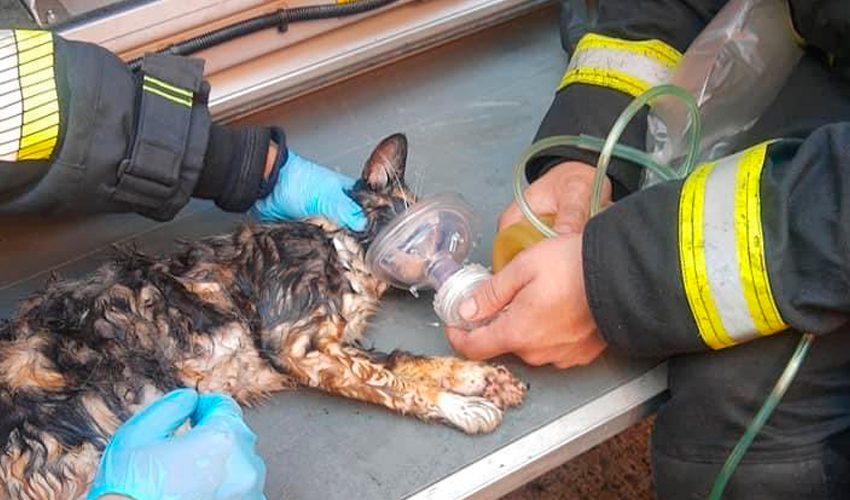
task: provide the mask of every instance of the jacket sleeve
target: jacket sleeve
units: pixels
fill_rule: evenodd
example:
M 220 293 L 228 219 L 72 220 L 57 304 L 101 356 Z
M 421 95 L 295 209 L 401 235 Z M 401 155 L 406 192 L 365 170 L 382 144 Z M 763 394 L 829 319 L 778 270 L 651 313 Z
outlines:
M 792 328 L 821 335 L 844 328 L 850 319 L 850 257 L 850 157 L 850 122 L 822 126 L 805 139 L 771 140 L 701 167 L 685 180 L 663 183 L 627 197 L 590 221 L 585 231 L 583 262 L 588 299 L 602 334 L 610 343 L 635 354 L 666 355 L 712 349 L 720 349 Z
M 279 142 L 282 157 L 287 153 L 282 130 L 259 127 L 231 128 L 212 124 L 207 105 L 209 85 L 203 78 L 203 62 L 197 59 L 151 54 L 145 57 L 141 71 L 134 75 L 118 57 L 98 46 L 64 39 L 47 31 L 0 30 L 0 195 L 0 213 L 41 212 L 137 212 L 160 221 L 173 218 L 192 196 L 214 199 L 219 208 L 232 211 L 246 211 L 256 199 L 268 193 L 275 177 L 263 178 L 270 142 Z
M 585 22 L 584 11 L 576 6 L 579 0 L 562 0 L 562 39 L 564 47 L 570 56 L 570 61 L 550 107 L 540 126 L 535 140 L 556 135 L 572 135 L 587 134 L 604 138 L 619 115 L 637 95 L 666 80 L 688 46 L 726 2 L 722 0 L 648 0 L 644 1 L 616 0 L 600 2 L 595 23 Z M 569 160 L 581 161 L 592 165 L 596 163 L 597 154 L 570 148 L 553 148 L 542 152 L 532 159 L 527 169 L 529 180 L 533 181 L 554 164 Z M 637 167 L 616 158 L 610 164 L 609 173 L 614 189 L 614 198 L 618 199 L 637 188 L 641 173 Z M 633 119 L 622 136 L 621 142 L 644 150 L 646 127 L 646 108 Z

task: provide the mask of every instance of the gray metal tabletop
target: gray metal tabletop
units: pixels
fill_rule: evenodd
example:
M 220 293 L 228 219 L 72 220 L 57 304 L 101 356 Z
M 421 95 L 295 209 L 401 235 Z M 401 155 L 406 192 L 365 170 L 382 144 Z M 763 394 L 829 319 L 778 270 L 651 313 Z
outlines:
M 643 417 L 660 401 L 666 384 L 665 366 L 654 360 L 632 360 L 611 349 L 592 365 L 565 371 L 526 367 L 513 358 L 501 360 L 531 386 L 524 406 L 507 412 L 504 423 L 491 434 L 471 438 L 453 429 L 391 414 L 383 409 L 307 391 L 276 395 L 265 406 L 247 411 L 249 421 L 260 437 L 260 451 L 268 465 L 267 498 L 308 499 L 494 498 L 588 448 Z M 476 207 L 483 222 L 480 242 L 471 259 L 487 264 L 497 215 L 510 199 L 511 164 L 529 143 L 549 104 L 566 62 L 559 41 L 556 10 L 548 9 L 377 70 L 251 117 L 249 122 L 284 125 L 289 145 L 302 155 L 357 176 L 365 158 L 380 138 L 395 132 L 406 132 L 410 145 L 407 181 L 421 193 L 459 191 Z M 159 224 L 134 215 L 113 215 L 67 220 L 32 218 L 0 219 L 0 316 L 9 316 L 18 300 L 43 283 L 49 270 L 70 277 L 87 273 L 108 257 L 111 243 L 135 241 L 145 251 L 167 252 L 176 237 L 186 239 L 229 230 L 241 216 L 221 213 L 208 202 L 193 201 L 174 221 Z M 404 291 L 390 292 L 368 335 L 380 350 L 402 349 L 423 354 L 450 353 L 427 294 L 417 299 Z

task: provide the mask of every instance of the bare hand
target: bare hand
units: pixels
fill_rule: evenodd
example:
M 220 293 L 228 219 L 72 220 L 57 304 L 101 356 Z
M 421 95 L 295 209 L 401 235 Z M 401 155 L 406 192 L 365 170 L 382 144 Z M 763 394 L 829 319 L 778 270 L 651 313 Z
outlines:
M 468 319 L 495 317 L 488 325 L 472 331 L 450 328 L 446 330 L 447 338 L 456 351 L 471 359 L 482 360 L 509 353 L 516 354 L 529 364 L 537 366 L 551 363 L 560 369 L 590 363 L 604 351 L 608 344 L 599 336 L 585 293 L 582 256 L 582 234 L 565 235 L 543 241 L 520 253 L 500 272 L 476 290 L 471 301 L 462 304 L 461 312 Z
M 590 210 L 590 200 L 594 175 L 596 171 L 594 167 L 584 163 L 571 161 L 562 163 L 554 167 L 527 188 L 524 193 L 533 212 L 540 215 L 547 214 L 555 214 L 553 230 L 560 234 L 576 234 L 581 232 L 589 218 Z M 501 230 L 524 219 L 523 215 L 516 203 L 512 203 L 500 216 L 498 222 L 498 229 Z M 611 201 L 611 183 L 606 178 L 603 185 L 602 205 L 606 206 Z

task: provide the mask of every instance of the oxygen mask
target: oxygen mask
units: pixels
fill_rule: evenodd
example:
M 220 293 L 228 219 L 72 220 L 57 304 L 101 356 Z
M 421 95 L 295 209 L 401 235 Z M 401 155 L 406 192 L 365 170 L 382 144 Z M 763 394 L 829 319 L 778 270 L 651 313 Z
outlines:
M 380 232 L 366 253 L 366 263 L 378 277 L 398 288 L 410 290 L 416 296 L 419 290 L 431 289 L 436 291 L 434 298 L 434 311 L 447 326 L 471 329 L 479 325 L 469 323 L 460 317 L 459 308 L 464 299 L 470 296 L 475 287 L 492 276 L 486 268 L 478 264 L 465 262 L 475 245 L 477 222 L 473 209 L 460 195 L 453 193 L 443 193 L 423 198 L 394 220 Z

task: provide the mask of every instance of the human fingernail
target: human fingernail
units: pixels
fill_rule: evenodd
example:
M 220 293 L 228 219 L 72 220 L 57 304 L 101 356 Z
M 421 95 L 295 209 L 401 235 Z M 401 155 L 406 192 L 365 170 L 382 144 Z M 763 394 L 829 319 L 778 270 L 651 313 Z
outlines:
M 476 314 L 478 310 L 477 304 L 473 298 L 467 298 L 461 305 L 459 311 L 461 315 L 464 319 L 469 320 L 473 319 Z

